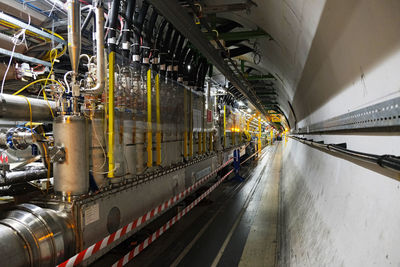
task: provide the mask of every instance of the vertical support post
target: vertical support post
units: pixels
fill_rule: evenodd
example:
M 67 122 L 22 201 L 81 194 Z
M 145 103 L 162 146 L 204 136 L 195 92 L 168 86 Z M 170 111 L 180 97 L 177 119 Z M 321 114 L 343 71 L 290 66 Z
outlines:
M 193 95 L 191 91 L 190 92 L 190 125 L 189 142 L 189 156 L 192 157 L 193 157 Z
M 184 145 L 183 143 L 184 158 L 187 159 L 188 155 L 188 108 L 187 93 L 188 93 L 186 88 L 184 88 Z
M 223 140 L 224 150 L 226 147 L 226 105 L 224 105 L 224 110 L 223 125 L 224 133 Z
M 156 120 L 157 124 L 156 141 L 156 163 L 158 166 L 161 165 L 161 125 L 160 106 L 160 92 L 159 79 L 159 75 L 158 72 L 155 78 L 156 98 Z
M 271 142 L 271 146 L 273 144 L 273 140 L 274 136 L 273 129 L 270 130 Z
M 258 129 L 259 127 L 258 131 L 259 129 L 258 138 L 258 156 L 260 156 L 261 150 L 261 119 L 259 115 L 258 120 Z
M 206 126 L 205 116 L 206 106 L 206 98 L 204 94 L 202 100 L 203 100 L 202 111 L 202 135 L 201 133 L 202 141 L 202 153 L 206 153 L 206 134 L 205 130 Z M 206 89 L 210 90 L 209 88 Z
M 109 109 L 108 126 L 108 166 L 109 164 L 108 171 L 108 178 L 113 178 L 114 176 L 114 170 L 115 166 L 114 159 L 114 88 L 115 82 L 114 75 L 115 53 L 113 51 L 109 53 L 109 106 L 108 111 Z
M 203 148 L 202 149 L 203 153 L 206 153 L 206 135 L 207 135 L 205 131 L 204 133 L 204 129 L 202 135 L 203 139 L 203 143 L 202 141 Z
M 151 70 L 150 68 L 147 72 L 147 167 L 152 167 L 153 163 L 152 150 L 153 150 L 152 143 L 152 113 L 151 92 L 152 94 L 151 85 Z

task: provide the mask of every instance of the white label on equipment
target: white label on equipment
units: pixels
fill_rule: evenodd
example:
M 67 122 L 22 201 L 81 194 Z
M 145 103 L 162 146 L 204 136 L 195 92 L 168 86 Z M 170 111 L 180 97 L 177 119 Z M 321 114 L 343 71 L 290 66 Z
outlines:
M 84 213 L 85 219 L 85 226 L 89 225 L 89 224 L 94 222 L 98 220 L 99 220 L 99 203 L 95 204 L 86 208 Z

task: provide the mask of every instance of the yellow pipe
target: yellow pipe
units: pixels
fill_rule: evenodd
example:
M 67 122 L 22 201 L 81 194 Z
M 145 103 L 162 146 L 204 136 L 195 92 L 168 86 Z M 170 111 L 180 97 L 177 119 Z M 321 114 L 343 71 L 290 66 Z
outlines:
M 202 151 L 204 152 L 202 153 L 206 153 L 206 132 L 203 131 L 202 135 L 203 139 L 202 145 L 203 145 Z
M 259 130 L 258 137 L 258 151 L 260 154 L 261 150 L 261 119 L 262 118 L 258 117 L 258 126 Z
M 223 137 L 224 148 L 226 148 L 226 105 L 224 105 L 224 122 L 223 120 L 224 124 L 223 126 L 224 128 L 224 139 Z
M 151 71 L 150 68 L 147 72 L 147 129 L 147 157 L 147 167 L 152 167 L 153 162 L 152 151 L 152 116 L 151 95 Z
M 187 91 L 188 90 L 184 89 L 184 145 L 183 143 L 184 151 L 184 157 L 187 158 L 188 156 L 188 116 L 187 111 L 188 113 L 187 106 Z
M 272 128 L 270 131 L 271 143 L 272 146 L 273 142 L 274 134 Z
M 108 110 L 109 114 L 108 119 L 108 155 L 109 166 L 108 171 L 108 177 L 113 179 L 114 175 L 114 170 L 115 166 L 114 161 L 114 88 L 115 82 L 114 78 L 115 52 L 110 52 L 109 55 L 109 105 Z
M 156 155 L 157 153 L 156 159 L 156 163 L 157 165 L 161 165 L 161 126 L 160 107 L 160 97 L 159 78 L 159 74 L 157 74 L 155 78 L 156 96 L 156 117 L 157 123 L 156 142 Z

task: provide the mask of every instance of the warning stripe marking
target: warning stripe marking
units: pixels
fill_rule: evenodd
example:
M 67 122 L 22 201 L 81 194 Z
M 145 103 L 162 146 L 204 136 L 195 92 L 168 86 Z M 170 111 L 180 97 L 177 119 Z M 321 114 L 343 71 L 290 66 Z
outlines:
M 175 224 L 182 218 L 202 200 L 207 196 L 218 186 L 234 171 L 231 170 L 212 186 L 195 200 L 171 219 L 167 223 L 162 226 L 156 231 L 142 242 L 142 243 L 137 246 L 123 257 L 112 265 L 112 267 L 120 267 L 125 265 L 140 253 L 153 242 L 161 236 L 164 232 L 170 228 Z
M 191 186 L 157 207 L 149 211 L 145 214 L 111 234 L 70 258 L 57 266 L 62 267 L 69 267 L 76 266 L 86 260 L 93 255 L 106 247 L 115 241 L 129 233 L 138 227 L 166 209 L 169 208 L 179 200 L 201 185 L 219 171 L 225 167 L 233 161 L 233 157 L 226 162 L 220 166 L 215 170 L 201 179 Z

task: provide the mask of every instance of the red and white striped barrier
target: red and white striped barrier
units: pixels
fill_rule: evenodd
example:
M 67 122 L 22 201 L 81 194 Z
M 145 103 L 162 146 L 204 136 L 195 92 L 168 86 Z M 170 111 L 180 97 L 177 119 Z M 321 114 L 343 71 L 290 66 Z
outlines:
M 234 171 L 232 170 L 226 174 L 217 182 L 184 209 L 176 215 L 165 224 L 161 227 L 149 237 L 147 238 L 141 243 L 128 253 L 124 255 L 124 257 L 119 260 L 112 265 L 112 267 L 121 267 L 125 265 L 140 253 L 153 242 L 157 239 L 192 209 L 202 200 L 207 196 L 218 186 Z M 256 152 L 250 156 L 240 164 L 242 164 L 247 161 L 259 153 L 260 152 Z M 228 162 L 232 160 L 231 158 Z
M 176 215 L 165 224 L 156 231 L 149 237 L 147 238 L 141 243 L 128 253 L 122 258 L 113 264 L 112 267 L 120 267 L 126 264 L 144 250 L 148 246 L 157 239 L 177 222 L 192 209 L 202 200 L 207 196 L 218 186 L 234 171 L 231 170 L 212 186 L 194 201 Z
M 231 158 L 226 162 L 215 170 L 201 179 L 191 186 L 180 193 L 171 198 L 157 207 L 147 212 L 147 213 L 128 224 L 94 244 L 79 253 L 62 263 L 57 266 L 62 267 L 70 267 L 75 266 L 86 260 L 90 257 L 96 253 L 109 245 L 120 238 L 151 219 L 156 215 L 175 204 L 179 200 L 190 193 L 195 189 L 205 182 L 215 174 L 226 166 L 234 160 Z

